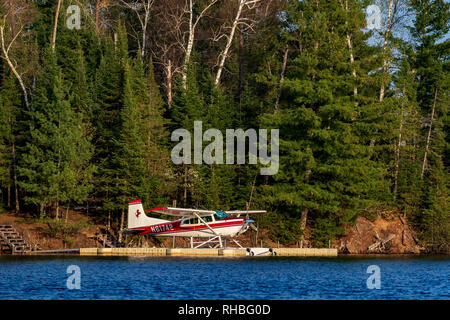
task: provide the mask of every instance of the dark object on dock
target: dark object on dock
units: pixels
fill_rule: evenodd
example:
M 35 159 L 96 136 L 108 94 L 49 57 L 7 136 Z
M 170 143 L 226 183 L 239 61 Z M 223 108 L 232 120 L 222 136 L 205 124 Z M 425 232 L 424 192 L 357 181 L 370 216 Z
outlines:
M 124 248 L 125 246 L 123 243 L 119 242 L 111 232 L 109 229 L 102 229 L 104 228 L 100 229 L 100 233 L 97 233 L 95 236 L 96 238 L 104 248 Z
M 13 254 L 28 253 L 32 251 L 31 245 L 27 244 L 23 238 L 15 229 L 15 228 L 10 225 L 0 225 L 0 252 L 8 251 Z

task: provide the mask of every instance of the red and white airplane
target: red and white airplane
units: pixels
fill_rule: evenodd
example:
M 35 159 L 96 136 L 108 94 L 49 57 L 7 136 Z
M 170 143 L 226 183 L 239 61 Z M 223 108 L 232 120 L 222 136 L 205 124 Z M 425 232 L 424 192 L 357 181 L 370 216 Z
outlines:
M 200 243 L 196 248 L 209 244 L 215 240 L 222 249 L 222 237 L 228 237 L 240 247 L 243 247 L 233 238 L 247 231 L 249 227 L 255 230 L 254 220 L 248 218 L 248 215 L 265 213 L 267 211 L 262 210 L 250 211 L 251 210 L 219 211 L 180 208 L 158 207 L 147 211 L 161 213 L 167 215 L 182 217 L 181 219 L 171 221 L 149 217 L 145 214 L 141 200 L 130 201 L 128 207 L 128 229 L 121 232 L 128 234 L 159 236 L 184 237 L 191 237 L 191 247 L 193 247 L 193 238 L 209 238 L 208 240 Z M 239 217 L 242 215 L 246 217 Z

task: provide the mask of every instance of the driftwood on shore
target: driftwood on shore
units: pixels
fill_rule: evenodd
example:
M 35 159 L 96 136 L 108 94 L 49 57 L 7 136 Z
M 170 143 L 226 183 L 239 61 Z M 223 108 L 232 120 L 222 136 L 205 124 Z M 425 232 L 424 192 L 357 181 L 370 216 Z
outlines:
M 370 253 L 381 253 L 385 252 L 388 248 L 388 246 L 387 246 L 390 241 L 395 238 L 395 234 L 390 234 L 387 238 L 383 239 L 380 238 L 377 233 L 375 235 L 377 239 L 377 241 L 368 247 L 367 252 Z

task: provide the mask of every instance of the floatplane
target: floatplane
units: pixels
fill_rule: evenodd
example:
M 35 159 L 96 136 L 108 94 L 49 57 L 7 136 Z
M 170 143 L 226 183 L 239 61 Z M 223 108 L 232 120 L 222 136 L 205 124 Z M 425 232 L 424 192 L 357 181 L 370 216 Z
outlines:
M 135 200 L 128 203 L 128 229 L 121 231 L 125 234 L 131 234 L 155 236 L 180 237 L 186 237 L 190 238 L 191 248 L 197 248 L 211 245 L 215 243 L 214 249 L 218 247 L 223 248 L 223 238 L 229 238 L 241 248 L 243 248 L 235 238 L 246 231 L 250 228 L 257 231 L 254 220 L 249 218 L 250 215 L 267 213 L 265 210 L 246 210 L 220 211 L 180 208 L 166 207 L 159 207 L 147 210 L 147 212 L 159 213 L 171 216 L 182 217 L 177 220 L 171 221 L 150 217 L 145 214 L 141 200 Z M 200 242 L 196 242 L 194 247 L 194 238 L 207 238 L 207 240 Z

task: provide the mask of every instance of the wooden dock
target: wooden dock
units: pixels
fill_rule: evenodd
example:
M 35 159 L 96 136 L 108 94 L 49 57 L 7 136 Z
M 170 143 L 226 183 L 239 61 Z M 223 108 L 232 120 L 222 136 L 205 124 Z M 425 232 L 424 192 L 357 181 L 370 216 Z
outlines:
M 183 248 L 82 248 L 78 249 L 34 251 L 30 254 L 76 254 L 82 256 L 204 256 L 242 256 L 280 256 L 323 257 L 336 257 L 338 254 L 337 249 L 319 248 L 246 248 L 242 249 L 238 248 L 203 248 L 199 249 Z

